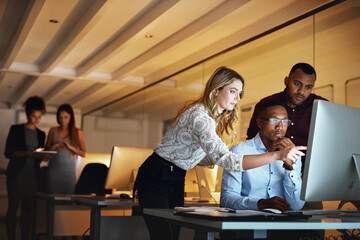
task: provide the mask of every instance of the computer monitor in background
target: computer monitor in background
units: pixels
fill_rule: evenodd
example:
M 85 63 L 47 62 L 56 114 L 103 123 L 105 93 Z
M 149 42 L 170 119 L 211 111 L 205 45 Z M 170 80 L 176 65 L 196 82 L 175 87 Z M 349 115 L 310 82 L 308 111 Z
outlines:
M 197 166 L 194 168 L 187 171 L 185 179 L 185 200 L 188 201 L 213 202 L 219 202 L 221 185 L 221 177 L 222 169 L 216 165 L 214 166 Z
M 307 201 L 358 200 L 360 200 L 360 108 L 356 108 L 329 102 L 322 100 L 315 100 L 312 115 L 305 164 L 301 194 L 301 199 Z
M 136 178 L 138 169 L 141 165 L 152 153 L 154 149 L 144 148 L 136 148 L 126 147 L 114 146 L 112 150 L 111 159 L 105 186 L 105 189 L 112 189 L 118 191 L 131 191 L 133 187 L 134 182 Z

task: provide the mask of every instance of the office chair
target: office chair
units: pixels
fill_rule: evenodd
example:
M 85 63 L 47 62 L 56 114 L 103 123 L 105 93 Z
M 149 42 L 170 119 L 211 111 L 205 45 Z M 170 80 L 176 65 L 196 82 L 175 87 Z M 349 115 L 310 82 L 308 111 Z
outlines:
M 112 192 L 110 191 L 112 190 L 107 190 L 104 188 L 107 175 L 108 171 L 108 167 L 105 164 L 101 163 L 88 163 L 84 168 L 75 187 L 75 194 L 89 194 L 104 195 Z

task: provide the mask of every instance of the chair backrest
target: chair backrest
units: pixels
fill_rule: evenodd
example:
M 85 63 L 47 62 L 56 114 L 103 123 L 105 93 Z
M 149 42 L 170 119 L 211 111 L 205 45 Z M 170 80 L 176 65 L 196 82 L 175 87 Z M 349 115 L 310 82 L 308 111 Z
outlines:
M 79 156 L 81 155 L 77 155 L 76 164 L 76 181 L 78 180 L 85 166 L 90 163 L 102 163 L 109 167 L 110 163 L 111 153 L 100 153 L 86 152 L 86 156 L 84 157 Z
M 107 175 L 108 171 L 108 167 L 104 164 L 100 163 L 88 163 L 84 168 L 75 187 L 75 194 L 90 194 L 94 193 L 97 195 L 105 195 L 105 193 L 109 193 L 109 191 L 104 188 Z

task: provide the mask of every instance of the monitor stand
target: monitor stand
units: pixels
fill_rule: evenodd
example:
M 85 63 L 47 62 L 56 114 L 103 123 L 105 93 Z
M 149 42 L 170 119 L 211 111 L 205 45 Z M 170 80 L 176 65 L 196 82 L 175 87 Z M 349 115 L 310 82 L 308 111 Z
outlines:
M 355 166 L 359 180 L 360 183 L 360 154 L 353 154 L 353 157 L 352 155 L 354 162 Z
M 195 167 L 198 184 L 199 194 L 199 202 L 209 202 L 214 199 L 212 195 L 211 194 L 205 171 L 204 168 L 199 167 Z

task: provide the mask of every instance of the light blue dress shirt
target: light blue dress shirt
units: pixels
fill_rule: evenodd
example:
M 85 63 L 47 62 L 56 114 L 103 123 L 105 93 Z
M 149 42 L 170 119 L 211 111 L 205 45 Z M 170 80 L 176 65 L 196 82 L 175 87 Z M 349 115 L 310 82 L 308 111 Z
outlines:
M 302 182 L 301 177 L 301 157 L 294 162 L 295 169 L 291 171 L 284 169 L 282 161 L 276 161 L 260 167 L 240 172 L 232 172 L 225 170 L 223 172 L 220 203 L 222 207 L 226 207 L 236 209 L 249 209 L 258 210 L 257 202 L 261 199 L 267 199 L 276 196 L 280 197 L 288 201 L 294 211 L 302 208 L 305 202 L 300 199 L 301 186 Z M 263 143 L 258 133 L 255 137 L 249 140 L 242 142 L 231 148 L 231 151 L 238 154 L 251 155 L 266 153 L 268 152 Z

